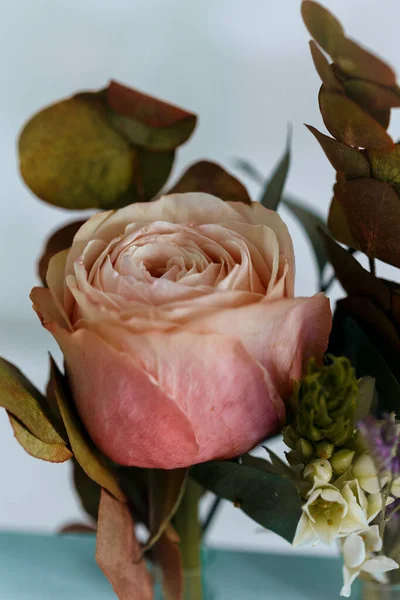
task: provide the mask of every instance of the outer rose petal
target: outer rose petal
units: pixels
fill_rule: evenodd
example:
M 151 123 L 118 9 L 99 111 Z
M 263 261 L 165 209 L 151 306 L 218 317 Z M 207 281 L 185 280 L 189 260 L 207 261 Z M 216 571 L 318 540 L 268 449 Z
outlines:
M 124 336 L 123 331 L 110 328 L 125 347 L 123 352 L 94 332 L 83 329 L 70 333 L 55 326 L 49 327 L 59 343 L 65 357 L 76 404 L 91 437 L 104 453 L 119 464 L 169 469 L 187 466 L 216 458 L 229 458 L 246 452 L 268 435 L 276 432 L 283 423 L 285 412 L 283 403 L 264 368 L 251 359 L 240 343 L 220 336 L 206 336 L 186 333 Z

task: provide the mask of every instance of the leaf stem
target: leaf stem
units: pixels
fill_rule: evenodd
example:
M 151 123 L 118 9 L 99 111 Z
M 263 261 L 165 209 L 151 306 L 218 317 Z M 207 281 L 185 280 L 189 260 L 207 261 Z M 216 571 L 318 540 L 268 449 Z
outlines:
M 213 502 L 209 511 L 206 517 L 202 526 L 202 533 L 203 537 L 205 536 L 220 507 L 222 500 L 221 498 L 217 497 L 216 497 Z
M 370 271 L 372 275 L 376 276 L 376 270 L 375 259 L 370 257 L 369 258 L 369 265 Z

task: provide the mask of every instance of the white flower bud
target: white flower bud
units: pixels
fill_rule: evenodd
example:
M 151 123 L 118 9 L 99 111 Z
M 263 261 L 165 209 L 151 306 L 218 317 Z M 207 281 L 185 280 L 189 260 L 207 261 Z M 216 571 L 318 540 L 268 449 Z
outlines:
M 305 468 L 303 474 L 303 478 L 313 483 L 316 481 L 323 483 L 329 483 L 332 477 L 332 468 L 330 462 L 326 459 L 317 459 L 310 462 Z

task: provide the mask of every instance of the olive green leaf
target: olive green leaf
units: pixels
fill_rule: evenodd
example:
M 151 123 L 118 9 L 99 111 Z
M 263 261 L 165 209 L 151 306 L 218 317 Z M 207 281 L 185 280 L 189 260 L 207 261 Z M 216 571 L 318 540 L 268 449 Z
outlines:
M 112 126 L 100 95 L 95 93 L 81 93 L 57 103 L 37 113 L 25 126 L 20 136 L 19 143 L 20 169 L 25 182 L 39 198 L 49 203 L 63 208 L 80 209 L 113 207 L 121 196 L 133 186 L 135 169 L 137 168 L 137 152 Z
M 337 46 L 338 42 L 344 38 L 344 31 L 341 24 L 332 13 L 316 2 L 309 0 L 304 0 L 301 9 L 303 20 L 310 34 L 317 42 L 328 54 L 333 55 Z
M 171 172 L 175 156 L 175 150 L 169 150 L 162 152 L 155 152 L 144 148 L 138 150 L 138 158 L 139 160 L 136 180 L 137 190 L 137 200 L 143 202 L 151 200 L 155 197 L 167 181 Z
M 14 432 L 14 436 L 27 453 L 36 458 L 44 460 L 49 462 L 60 463 L 67 461 L 72 457 L 72 454 L 64 443 L 47 443 L 42 441 L 34 435 L 16 418 L 11 413 L 7 413 Z
M 287 177 L 290 165 L 290 157 L 291 131 L 289 128 L 285 153 L 279 161 L 268 180 L 267 180 L 263 191 L 260 198 L 260 203 L 267 208 L 276 211 L 282 198 L 282 193 Z
M 237 179 L 216 163 L 209 161 L 199 161 L 190 166 L 179 180 L 168 193 L 202 192 L 212 194 L 226 201 L 241 202 L 251 205 L 251 200 L 245 186 Z
M 347 96 L 355 102 L 366 111 L 373 116 L 378 112 L 383 111 L 390 111 L 391 108 L 400 107 L 400 96 L 391 89 L 377 84 L 373 82 L 355 79 L 351 79 L 344 82 L 344 88 Z
M 87 435 L 76 411 L 69 393 L 67 383 L 55 364 L 54 360 L 51 360 L 51 375 L 54 387 L 54 392 L 59 408 L 68 436 L 72 451 L 76 460 L 88 476 L 101 486 L 108 490 L 114 496 L 121 501 L 126 501 L 125 496 L 121 490 L 116 475 L 111 469 L 107 467 L 104 458 L 101 454 L 95 447 Z
M 342 83 L 339 81 L 325 56 L 321 51 L 313 40 L 309 41 L 312 58 L 315 67 L 319 75 L 327 90 L 334 92 L 340 93 L 344 93 L 344 89 Z
M 73 480 L 74 486 L 80 500 L 82 506 L 86 513 L 96 521 L 97 521 L 100 500 L 101 488 L 97 483 L 88 476 L 75 459 L 73 459 Z
M 328 159 L 336 171 L 343 173 L 347 179 L 355 179 L 359 178 L 370 177 L 370 167 L 367 159 L 362 153 L 351 146 L 347 145 L 321 133 L 315 128 L 309 125 L 305 125 L 318 141 L 325 153 Z
M 361 248 L 359 244 L 353 236 L 350 230 L 345 213 L 340 203 L 337 198 L 333 197 L 330 208 L 328 218 L 328 228 L 334 237 L 340 242 L 356 250 L 360 250 Z
M 351 181 L 335 184 L 335 196 L 339 201 L 344 212 L 352 235 L 358 243 L 362 251 L 370 257 L 379 259 L 394 266 L 400 267 L 400 246 L 398 242 L 400 238 L 400 202 L 397 193 L 388 183 L 377 181 L 373 179 L 360 179 Z
M 148 541 L 142 551 L 147 552 L 161 537 L 169 525 L 171 520 L 176 512 L 182 499 L 186 486 L 188 470 L 184 469 L 163 470 L 159 469 L 151 469 L 149 472 L 149 489 L 150 511 L 150 536 Z
M 335 46 L 331 55 L 341 70 L 347 75 L 360 79 L 364 79 L 381 85 L 390 87 L 396 85 L 396 77 L 394 72 L 390 66 L 352 40 L 344 36 L 335 40 Z
M 46 286 L 46 275 L 49 262 L 52 257 L 59 252 L 67 249 L 71 247 L 73 239 L 76 233 L 85 221 L 81 219 L 80 221 L 76 221 L 63 226 L 50 235 L 46 242 L 44 250 L 39 260 L 38 267 L 38 273 L 44 286 Z
M 96 559 L 97 563 L 110 582 L 119 600 L 153 600 L 153 587 L 150 575 L 143 560 L 140 560 L 141 548 L 135 534 L 135 524 L 127 504 L 119 501 L 102 489 L 101 494 L 97 532 Z
M 26 378 L 15 366 L 0 357 L 0 406 L 4 408 L 16 418 L 34 436 L 46 444 L 58 444 L 65 445 L 66 440 L 62 438 L 60 432 L 57 431 L 53 423 L 49 412 L 47 408 L 45 399 L 41 394 Z
M 380 181 L 386 181 L 395 188 L 398 193 L 400 193 L 400 146 L 396 144 L 392 150 L 386 151 L 372 149 L 368 151 L 368 157 L 371 165 L 372 177 Z
M 385 149 L 393 147 L 393 141 L 384 128 L 371 115 L 366 112 L 351 100 L 343 95 L 326 91 L 322 85 L 319 97 L 320 109 L 325 125 L 330 133 L 339 141 L 349 145 L 365 148 L 370 148 Z
M 288 478 L 275 475 L 253 467 L 228 461 L 214 461 L 194 466 L 190 472 L 190 476 L 203 486 L 217 495 L 232 502 L 254 520 L 266 528 L 271 530 L 291 542 L 301 515 L 301 501 L 295 486 Z

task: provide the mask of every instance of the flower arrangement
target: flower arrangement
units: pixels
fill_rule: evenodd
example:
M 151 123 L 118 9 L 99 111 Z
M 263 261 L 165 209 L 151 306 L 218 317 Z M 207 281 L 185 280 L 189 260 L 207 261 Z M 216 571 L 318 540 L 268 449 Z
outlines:
M 397 581 L 400 558 L 398 510 L 400 506 L 400 428 L 396 421 L 400 398 L 400 285 L 377 276 L 376 259 L 400 268 L 399 151 L 387 131 L 391 109 L 400 106 L 400 93 L 392 68 L 346 36 L 338 20 L 317 2 L 304 0 L 301 14 L 312 37 L 311 54 L 322 83 L 318 103 L 330 137 L 309 126 L 337 173 L 328 223 L 301 203 L 282 194 L 291 156 L 289 147 L 268 180 L 243 159 L 237 166 L 263 186 L 259 202 L 252 201 L 244 185 L 221 166 L 205 160 L 192 164 L 172 186 L 168 182 L 177 149 L 193 134 L 197 119 L 193 114 L 112 81 L 104 90 L 78 93 L 39 112 L 23 128 L 19 142 L 20 169 L 25 182 L 42 201 L 66 209 L 92 209 L 90 219 L 68 224 L 50 236 L 38 265 L 43 286 L 32 289 L 32 304 L 42 323 L 59 343 L 64 359 L 63 370 L 51 359 L 47 393 L 40 393 L 13 364 L 0 360 L 0 405 L 6 409 L 17 441 L 34 457 L 53 462 L 73 461 L 75 487 L 97 530 L 97 561 L 121 600 L 145 600 L 153 597 L 152 562 L 161 574 L 163 596 L 168 600 L 202 600 L 201 554 L 202 536 L 221 499 L 229 500 L 259 524 L 295 544 L 339 543 L 344 559 L 342 596 L 350 596 L 352 582 L 359 576 L 380 582 Z M 288 229 L 277 212 L 282 202 L 299 219 L 314 249 L 320 277 L 320 293 L 305 299 L 294 296 L 294 252 Z M 270 451 L 265 459 L 249 454 L 257 445 L 280 432 L 288 448 L 285 461 Z M 348 295 L 337 303 L 333 319 L 325 294 L 336 278 Z M 199 501 L 205 492 L 213 492 L 217 501 L 204 523 L 199 522 Z M 141 545 L 134 534 L 136 523 L 146 528 L 148 538 Z M 369 271 L 356 259 L 363 254 L 368 258 Z M 324 278 L 328 262 L 333 268 L 333 277 Z

